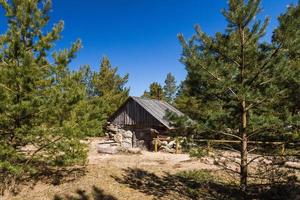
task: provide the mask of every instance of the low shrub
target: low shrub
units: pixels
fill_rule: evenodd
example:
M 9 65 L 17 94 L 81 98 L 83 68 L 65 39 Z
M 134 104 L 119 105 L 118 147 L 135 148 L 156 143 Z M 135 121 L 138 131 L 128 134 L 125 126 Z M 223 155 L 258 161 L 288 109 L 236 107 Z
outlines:
M 191 150 L 190 148 L 189 155 L 192 157 L 201 158 L 208 155 L 208 150 L 204 148 L 192 148 Z

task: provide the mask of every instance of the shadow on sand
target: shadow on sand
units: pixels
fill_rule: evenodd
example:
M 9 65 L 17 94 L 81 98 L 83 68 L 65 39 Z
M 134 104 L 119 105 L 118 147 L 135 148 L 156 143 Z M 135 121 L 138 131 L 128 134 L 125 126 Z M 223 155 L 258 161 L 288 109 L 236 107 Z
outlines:
M 123 177 L 112 177 L 118 182 L 148 195 L 153 195 L 159 199 L 165 197 L 175 199 L 252 199 L 300 199 L 300 186 L 293 183 L 293 184 L 288 183 L 276 185 L 256 185 L 250 186 L 247 194 L 242 193 L 237 185 L 221 183 L 213 179 L 209 172 L 200 173 L 195 171 L 189 174 L 189 172 L 185 173 L 173 174 L 165 173 L 161 176 L 157 176 L 156 174 L 137 168 L 124 169 Z
M 111 195 L 107 194 L 105 194 L 103 190 L 95 186 L 93 186 L 91 195 L 88 195 L 86 191 L 84 190 L 78 190 L 77 189 L 76 194 L 69 195 L 65 195 L 61 196 L 57 195 L 54 196 L 53 200 L 117 200 L 117 198 Z
M 40 167 L 39 172 L 31 176 L 27 177 L 27 181 L 30 181 L 34 183 L 34 184 L 38 182 L 38 181 L 42 181 L 44 183 L 55 185 L 59 185 L 64 183 L 71 182 L 78 179 L 86 174 L 86 167 L 84 166 L 76 166 L 72 167 L 64 167 L 56 168 L 44 167 Z M 26 182 L 26 179 L 22 180 Z

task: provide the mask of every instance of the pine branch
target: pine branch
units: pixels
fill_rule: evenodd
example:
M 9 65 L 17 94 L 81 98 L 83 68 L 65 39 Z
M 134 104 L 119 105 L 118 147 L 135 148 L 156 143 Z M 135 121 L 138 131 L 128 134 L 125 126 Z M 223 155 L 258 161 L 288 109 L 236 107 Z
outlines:
M 224 58 L 235 64 L 239 67 L 240 67 L 240 63 L 239 63 L 235 60 L 227 55 L 223 53 L 218 49 L 214 48 L 211 46 L 207 48 L 211 49 L 210 50 L 214 51 Z
M 279 45 L 266 61 L 262 65 L 258 71 L 254 76 L 248 83 L 248 85 L 252 85 L 252 84 L 258 77 L 263 71 L 267 66 L 272 59 L 272 58 L 278 54 L 282 47 L 282 43 L 279 44 Z
M 268 99 L 270 99 L 266 97 L 262 99 L 253 103 L 252 103 L 248 105 L 250 106 L 246 107 L 246 111 L 248 111 L 252 108 L 262 103 Z
M 231 98 L 227 98 L 221 95 L 217 94 L 213 94 L 215 97 L 223 101 L 228 102 L 232 99 Z
M 207 69 L 207 68 L 202 65 L 198 63 L 199 66 L 203 69 L 215 79 L 218 81 L 220 81 L 222 80 Z M 234 95 L 238 100 L 239 102 L 240 100 L 238 96 L 233 90 L 231 87 L 227 87 L 228 90 L 229 88 L 229 90 L 233 95 L 234 93 Z
M 224 170 L 225 170 L 229 171 L 235 174 L 238 174 L 239 176 L 240 172 L 227 167 L 227 166 L 223 164 L 224 165 L 219 164 L 223 169 Z
M 269 83 L 275 79 L 273 78 L 270 79 L 259 84 L 261 86 L 266 84 Z
M 9 88 L 4 85 L 5 84 L 0 83 L 0 86 L 5 89 L 13 93 L 17 93 L 16 92 Z
M 32 117 L 37 116 L 37 115 L 47 111 L 47 108 L 44 108 L 36 112 L 32 112 L 25 115 L 21 117 L 20 116 L 20 120 L 27 119 L 25 118 Z
M 224 135 L 232 137 L 238 139 L 240 142 L 242 139 L 242 138 L 236 135 L 229 133 L 227 133 L 223 131 L 216 131 L 211 129 L 207 129 L 210 131 L 216 133 L 220 133 Z
M 247 138 L 249 139 L 250 138 L 253 136 L 262 132 L 267 132 L 268 130 L 268 132 L 276 130 L 280 127 L 278 126 L 274 126 L 276 127 L 263 127 L 255 130 L 249 133 Z
M 265 157 L 265 155 L 261 155 L 257 156 L 253 158 L 246 163 L 246 166 L 250 165 L 251 163 L 260 158 Z
M 225 146 L 221 148 L 223 148 L 237 153 L 239 153 L 241 152 L 235 149 L 230 146 Z
M 208 70 L 208 69 L 199 63 L 196 63 L 209 74 L 215 79 L 218 81 L 221 81 L 221 79 Z M 195 60 L 196 60 L 196 59 L 195 58 Z
M 240 166 L 241 165 L 240 162 L 236 161 L 236 159 L 235 161 L 233 156 L 233 158 L 231 157 L 227 157 L 223 159 L 226 159 L 222 161 L 217 161 L 218 163 L 222 163 L 223 165 L 223 166 L 227 167 L 226 163 L 224 162 L 228 161 L 236 164 Z M 216 154 L 220 157 L 222 157 L 222 154 Z
M 265 101 L 271 99 L 267 97 L 266 97 L 262 99 L 250 104 L 249 105 L 246 109 L 246 111 L 248 111 L 252 108 L 258 105 L 259 105 Z M 285 92 L 285 90 L 282 90 L 278 92 L 273 95 L 274 96 L 276 96 Z
M 250 153 L 256 150 L 257 150 L 256 146 L 255 148 L 248 150 L 248 153 Z
M 56 142 L 62 139 L 64 137 L 62 136 L 52 141 L 48 142 L 47 143 L 43 145 L 34 152 L 26 162 L 25 165 L 28 165 L 33 159 L 36 154 L 41 151 L 48 146 L 55 143 Z

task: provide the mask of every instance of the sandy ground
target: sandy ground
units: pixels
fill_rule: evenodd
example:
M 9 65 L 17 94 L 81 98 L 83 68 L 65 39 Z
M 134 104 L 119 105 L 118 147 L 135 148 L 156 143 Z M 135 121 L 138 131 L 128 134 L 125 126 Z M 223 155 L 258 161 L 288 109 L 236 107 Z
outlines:
M 219 172 L 218 168 L 213 162 L 213 158 L 206 158 L 201 160 L 190 158 L 188 154 L 172 154 L 159 152 L 157 153 L 144 151 L 138 155 L 118 155 L 98 154 L 96 146 L 102 138 L 97 138 L 89 141 L 88 165 L 83 176 L 80 172 L 70 173 L 71 181 L 65 181 L 56 185 L 40 182 L 34 185 L 29 185 L 23 186 L 20 192 L 16 195 L 7 195 L 0 200 L 21 200 L 25 199 L 36 200 L 57 200 L 61 199 L 74 200 L 89 200 L 94 193 L 94 199 L 119 200 L 127 199 L 140 200 L 157 199 L 155 193 L 148 191 L 142 191 L 138 188 L 140 183 L 132 178 L 134 175 L 139 176 L 146 174 L 150 185 L 152 187 L 151 179 L 158 179 L 168 173 L 173 174 L 181 171 L 197 169 L 207 169 Z M 174 196 L 166 195 L 158 199 L 184 199 L 178 193 Z M 161 182 L 157 181 L 158 187 L 153 187 L 159 189 L 159 184 L 164 184 L 160 179 Z M 131 181 L 131 188 L 126 184 Z M 135 168 L 140 171 L 135 173 Z
M 172 154 L 159 152 L 155 153 L 154 152 L 142 151 L 142 154 L 134 155 L 115 155 L 101 154 L 97 153 L 96 146 L 101 139 L 102 138 L 94 139 L 89 142 L 89 149 L 87 170 L 84 176 L 73 174 L 75 180 L 56 185 L 39 182 L 35 185 L 31 186 L 27 185 L 22 187 L 21 191 L 16 196 L 10 195 L 2 198 L 6 200 L 10 199 L 15 200 L 27 199 L 34 200 L 46 200 L 55 199 L 54 196 L 64 199 L 84 199 L 81 195 L 91 196 L 94 187 L 104 193 L 104 197 L 98 199 L 121 199 L 144 200 L 155 199 L 155 196 L 143 193 L 137 190 L 131 188 L 122 183 L 117 182 L 117 178 L 122 178 L 126 169 L 139 169 L 144 170 L 150 173 L 154 173 L 158 175 L 169 173 L 173 174 L 180 171 L 196 169 L 216 169 L 218 168 L 208 161 L 205 163 L 195 159 L 191 159 L 188 154 Z
M 211 159 L 205 163 L 200 161 L 196 159 L 191 159 L 188 154 L 170 154 L 170 153 L 142 151 L 142 154 L 136 154 L 138 155 L 131 154 L 125 155 L 115 154 L 117 155 L 101 154 L 97 153 L 97 149 L 96 147 L 100 139 L 90 141 L 90 148 L 88 158 L 88 164 L 91 165 L 103 166 L 104 167 L 108 166 L 115 167 L 119 169 L 129 168 L 139 168 L 148 169 L 156 171 L 165 171 L 165 170 L 173 172 L 177 172 L 181 170 L 200 169 L 217 169 L 217 167 L 211 165 L 214 160 Z

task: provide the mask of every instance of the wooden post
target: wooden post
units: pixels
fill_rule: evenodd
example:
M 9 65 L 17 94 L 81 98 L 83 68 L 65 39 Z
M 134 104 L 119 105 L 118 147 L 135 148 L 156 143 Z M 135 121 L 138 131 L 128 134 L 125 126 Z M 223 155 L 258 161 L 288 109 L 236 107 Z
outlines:
M 207 142 L 207 151 L 210 152 L 211 150 L 211 141 L 209 139 Z
M 158 152 L 158 140 L 157 136 L 154 140 L 154 148 L 155 152 Z
M 176 137 L 176 154 L 180 153 L 179 152 L 179 140 L 177 136 Z
M 285 153 L 285 144 L 283 143 L 281 147 L 281 155 L 284 155 Z

